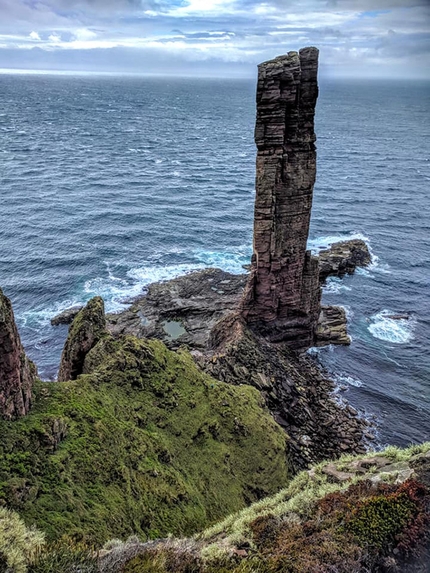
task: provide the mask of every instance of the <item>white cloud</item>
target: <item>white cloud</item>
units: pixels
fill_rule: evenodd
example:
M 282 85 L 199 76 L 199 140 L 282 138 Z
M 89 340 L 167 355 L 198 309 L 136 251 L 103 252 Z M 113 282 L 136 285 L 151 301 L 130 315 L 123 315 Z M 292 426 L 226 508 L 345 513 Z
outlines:
M 118 69 L 135 65 L 137 71 L 144 71 L 148 61 L 142 54 L 149 49 L 154 59 L 182 61 L 186 67 L 191 62 L 215 60 L 227 69 L 234 61 L 248 69 L 254 69 L 256 64 L 281 53 L 308 45 L 320 47 L 322 65 L 364 74 L 374 74 L 375 64 L 383 72 L 400 75 L 411 70 L 422 77 L 429 75 L 430 43 L 430 8 L 428 0 L 264 0 L 187 0 L 173 2 L 168 0 L 46 0 L 35 2 L 24 0 L 0 0 L 0 66 L 6 66 L 11 53 L 16 61 L 28 61 L 23 53 L 32 54 L 32 61 L 44 60 L 44 52 L 55 58 L 57 67 L 73 58 L 73 65 L 77 65 L 82 51 L 82 66 L 88 66 L 88 52 L 99 58 L 98 51 L 106 51 L 106 62 L 115 51 L 112 66 Z M 121 58 L 130 57 L 129 50 L 134 50 L 132 63 Z
M 97 37 L 97 33 L 87 28 L 81 28 L 74 31 L 74 36 L 76 40 L 83 41 L 89 41 L 93 40 Z
M 61 36 L 57 33 L 53 32 L 55 33 L 50 34 L 48 38 L 49 42 L 57 44 L 61 44 Z

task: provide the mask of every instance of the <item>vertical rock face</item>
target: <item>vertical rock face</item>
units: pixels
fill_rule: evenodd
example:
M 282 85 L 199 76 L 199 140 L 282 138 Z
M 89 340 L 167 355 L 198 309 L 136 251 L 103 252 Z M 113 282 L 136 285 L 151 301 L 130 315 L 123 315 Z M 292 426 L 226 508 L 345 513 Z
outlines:
M 100 297 L 93 297 L 87 304 L 77 315 L 71 324 L 69 332 L 62 354 L 58 377 L 58 381 L 62 381 L 75 380 L 79 375 L 83 373 L 85 357 L 88 353 L 103 336 L 107 333 L 103 299 Z
M 242 315 L 248 323 L 272 341 L 285 341 L 295 348 L 304 348 L 312 345 L 320 311 L 321 294 L 318 277 L 318 261 L 306 249 L 311 211 L 313 190 L 316 174 L 316 157 L 314 125 L 314 116 L 318 90 L 317 80 L 318 52 L 317 48 L 305 48 L 298 53 L 294 51 L 259 65 L 257 93 L 257 115 L 255 133 L 257 150 L 256 194 L 254 224 L 254 251 L 251 273 L 242 304 Z
M 0 288 L 0 416 L 6 419 L 14 419 L 27 414 L 30 408 L 32 397 L 32 387 L 37 375 L 36 367 L 27 357 L 21 343 L 17 329 L 10 300 L 6 297 Z

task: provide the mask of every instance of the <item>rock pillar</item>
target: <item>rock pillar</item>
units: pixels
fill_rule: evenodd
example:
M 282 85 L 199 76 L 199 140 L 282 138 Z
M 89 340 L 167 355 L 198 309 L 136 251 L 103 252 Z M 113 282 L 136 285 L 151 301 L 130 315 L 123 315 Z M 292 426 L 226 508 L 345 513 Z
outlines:
M 10 420 L 27 414 L 30 408 L 32 399 L 32 387 L 36 379 L 37 373 L 35 365 L 27 358 L 19 337 L 10 300 L 6 297 L 0 288 L 0 417 Z
M 58 382 L 74 380 L 83 373 L 85 358 L 88 353 L 107 333 L 103 298 L 96 296 L 89 301 L 86 306 L 81 309 L 74 319 L 70 327 L 67 339 L 64 346 L 61 358 L 58 376 Z
M 257 113 L 255 135 L 257 150 L 256 173 L 256 193 L 254 223 L 254 250 L 250 279 L 246 288 L 241 311 L 248 324 L 272 341 L 284 341 L 294 348 L 306 348 L 313 344 L 320 311 L 320 295 L 318 262 L 306 248 L 309 230 L 313 191 L 316 174 L 316 155 L 314 125 L 315 106 L 318 94 L 317 76 L 318 49 L 310 47 L 277 58 L 259 65 L 257 92 Z

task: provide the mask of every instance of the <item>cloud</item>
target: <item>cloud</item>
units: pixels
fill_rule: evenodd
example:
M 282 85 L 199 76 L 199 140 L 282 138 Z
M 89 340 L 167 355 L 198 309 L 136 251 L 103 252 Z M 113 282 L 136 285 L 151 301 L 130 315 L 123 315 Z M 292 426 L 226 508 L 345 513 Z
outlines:
M 204 62 L 218 72 L 223 66 L 226 73 L 241 66 L 244 73 L 254 69 L 257 63 L 289 50 L 316 44 L 320 49 L 322 67 L 335 73 L 375 74 L 376 67 L 379 74 L 429 76 L 430 44 L 430 8 L 428 0 L 267 0 L 263 2 L 250 0 L 0 0 L 0 68 L 11 64 L 10 53 L 14 51 L 13 61 L 26 65 L 56 65 L 63 67 L 79 65 L 80 58 L 82 67 L 106 65 L 111 62 L 111 70 L 131 69 L 140 72 L 150 71 L 149 56 L 162 65 L 162 69 L 171 69 L 168 60 L 175 61 L 177 72 L 187 72 L 194 63 Z M 133 53 L 133 61 L 120 60 Z

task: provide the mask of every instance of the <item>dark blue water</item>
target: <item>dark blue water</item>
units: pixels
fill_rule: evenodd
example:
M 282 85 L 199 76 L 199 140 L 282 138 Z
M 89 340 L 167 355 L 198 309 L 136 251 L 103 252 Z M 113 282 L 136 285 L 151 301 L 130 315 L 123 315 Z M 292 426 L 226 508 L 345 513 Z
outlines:
M 209 265 L 239 273 L 251 254 L 255 150 L 253 140 L 255 86 L 253 81 L 0 75 L 0 284 L 13 302 L 24 345 L 45 379 L 54 379 L 67 328 L 50 326 L 49 317 L 61 310 L 101 293 L 109 310 L 119 310 L 148 283 Z M 322 349 L 317 356 L 347 390 L 344 394 L 351 403 L 379 417 L 381 443 L 405 444 L 430 439 L 430 359 L 429 352 L 430 214 L 428 194 L 430 184 L 429 139 L 430 85 L 423 83 L 322 83 L 317 112 L 318 162 L 310 245 L 316 249 L 340 238 L 365 236 L 375 256 L 371 268 L 339 281 L 331 279 L 324 292 L 325 302 L 347 306 L 353 343 L 349 348 Z M 410 320 L 393 321 L 385 315 L 409 312 Z

